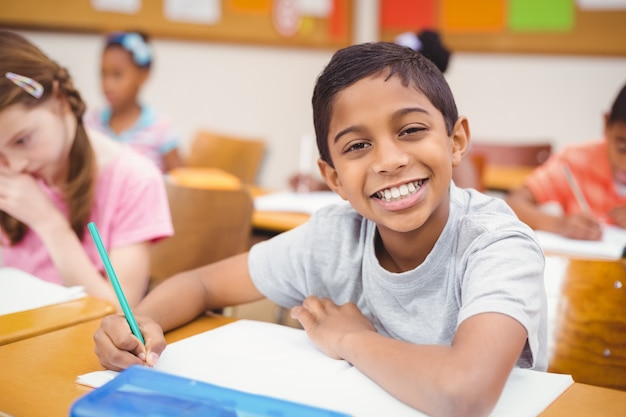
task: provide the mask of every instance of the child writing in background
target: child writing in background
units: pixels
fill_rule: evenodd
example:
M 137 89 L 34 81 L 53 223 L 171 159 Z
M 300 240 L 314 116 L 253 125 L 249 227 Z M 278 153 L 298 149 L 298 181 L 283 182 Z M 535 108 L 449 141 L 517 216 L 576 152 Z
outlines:
M 102 56 L 101 66 L 102 88 L 108 103 L 108 107 L 87 112 L 84 121 L 86 125 L 97 129 L 116 140 L 128 144 L 138 152 L 150 158 L 164 172 L 183 165 L 178 149 L 179 141 L 169 120 L 161 116 L 152 107 L 139 103 L 139 94 L 150 73 L 153 60 L 153 54 L 146 35 L 138 32 L 115 32 L 107 37 Z
M 97 354 L 104 367 L 119 370 L 134 364 L 154 365 L 165 346 L 163 332 L 183 324 L 211 309 L 267 298 L 290 309 L 292 317 L 298 320 L 314 343 L 331 357 L 347 360 L 396 398 L 432 416 L 483 416 L 493 409 L 513 366 L 546 370 L 546 302 L 543 281 L 544 257 L 531 229 L 521 222 L 503 201 L 471 190 L 458 188 L 451 181 L 452 169 L 459 164 L 468 147 L 468 119 L 459 115 L 451 92 L 441 72 L 428 60 L 408 47 L 383 42 L 350 46 L 336 52 L 318 79 L 313 94 L 313 111 L 321 174 L 330 188 L 351 204 L 326 206 L 315 213 L 307 223 L 252 247 L 249 252 L 170 278 L 149 294 L 135 310 L 146 345 L 131 335 L 124 316 L 106 316 L 95 336 Z
M 610 223 L 626 229 L 626 85 L 624 85 L 615 99 L 609 112 L 604 115 L 604 139 L 568 146 L 558 153 L 554 154 L 542 165 L 536 168 L 525 181 L 524 185 L 510 193 L 506 200 L 520 218 L 532 228 L 559 234 L 571 238 L 586 240 L 597 240 L 602 238 L 602 223 Z M 562 214 L 553 214 L 541 209 L 542 205 L 549 202 L 557 202 L 562 210 Z M 580 190 L 582 198 L 576 196 L 576 187 Z M 575 182 L 568 181 L 568 174 Z
M 68 286 L 83 286 L 88 294 L 117 303 L 115 293 L 106 276 L 97 249 L 85 227 L 91 220 L 97 224 L 130 304 L 135 306 L 146 293 L 149 276 L 149 246 L 152 241 L 172 235 L 173 231 L 162 175 L 150 161 L 98 132 L 88 131 L 81 122 L 85 105 L 68 72 L 21 35 L 8 31 L 0 31 L 0 236 L 4 266 L 18 268 L 47 281 Z

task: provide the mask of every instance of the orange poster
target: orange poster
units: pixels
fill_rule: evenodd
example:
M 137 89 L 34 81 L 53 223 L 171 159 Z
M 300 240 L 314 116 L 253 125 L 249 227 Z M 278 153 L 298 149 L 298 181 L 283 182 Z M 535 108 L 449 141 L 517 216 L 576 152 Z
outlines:
M 440 0 L 440 30 L 452 33 L 473 33 L 482 32 L 491 33 L 504 32 L 506 25 L 506 0 Z
M 232 10 L 239 13 L 244 13 L 269 14 L 271 10 L 272 0 L 228 0 L 228 7 Z

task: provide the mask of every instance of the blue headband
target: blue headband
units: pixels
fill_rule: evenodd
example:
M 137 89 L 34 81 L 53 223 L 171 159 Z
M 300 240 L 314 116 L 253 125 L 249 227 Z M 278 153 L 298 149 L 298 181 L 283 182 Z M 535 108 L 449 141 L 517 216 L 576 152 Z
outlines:
M 126 50 L 131 53 L 134 62 L 140 67 L 149 67 L 152 62 L 152 52 L 150 46 L 144 40 L 142 36 L 137 33 L 132 32 L 128 33 L 122 33 L 115 33 L 109 36 L 107 43 L 107 45 L 120 45 Z

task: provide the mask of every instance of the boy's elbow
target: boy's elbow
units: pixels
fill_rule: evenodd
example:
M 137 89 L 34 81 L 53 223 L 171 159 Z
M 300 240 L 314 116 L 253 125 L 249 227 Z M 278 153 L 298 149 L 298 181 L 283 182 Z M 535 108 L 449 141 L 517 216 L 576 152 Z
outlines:
M 448 416 L 482 417 L 489 415 L 495 406 L 497 399 L 492 399 L 490 395 L 477 395 L 473 393 L 465 387 L 458 387 L 445 393 L 446 398 L 444 399 L 448 405 L 443 415 Z
M 477 381 L 476 378 L 468 377 L 467 373 L 464 375 L 450 375 L 442 385 L 440 391 L 441 395 L 440 408 L 441 413 L 433 413 L 434 415 L 449 416 L 480 417 L 489 415 L 495 406 L 502 391 L 502 387 L 490 386 L 483 381 Z

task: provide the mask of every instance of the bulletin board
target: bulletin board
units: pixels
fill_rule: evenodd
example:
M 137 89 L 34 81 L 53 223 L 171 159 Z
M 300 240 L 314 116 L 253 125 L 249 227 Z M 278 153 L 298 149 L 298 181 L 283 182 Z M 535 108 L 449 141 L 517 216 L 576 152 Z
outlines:
M 131 0 L 28 0 L 4 1 L 0 1 L 0 25 L 14 28 L 54 30 L 103 33 L 115 30 L 141 30 L 154 37 L 290 46 L 337 48 L 349 45 L 352 41 L 353 0 Z
M 585 55 L 626 56 L 626 0 L 413 0 L 380 0 L 380 35 L 382 40 L 393 41 L 396 35 L 405 31 L 417 32 L 423 29 L 438 30 L 445 45 L 453 51 Z

